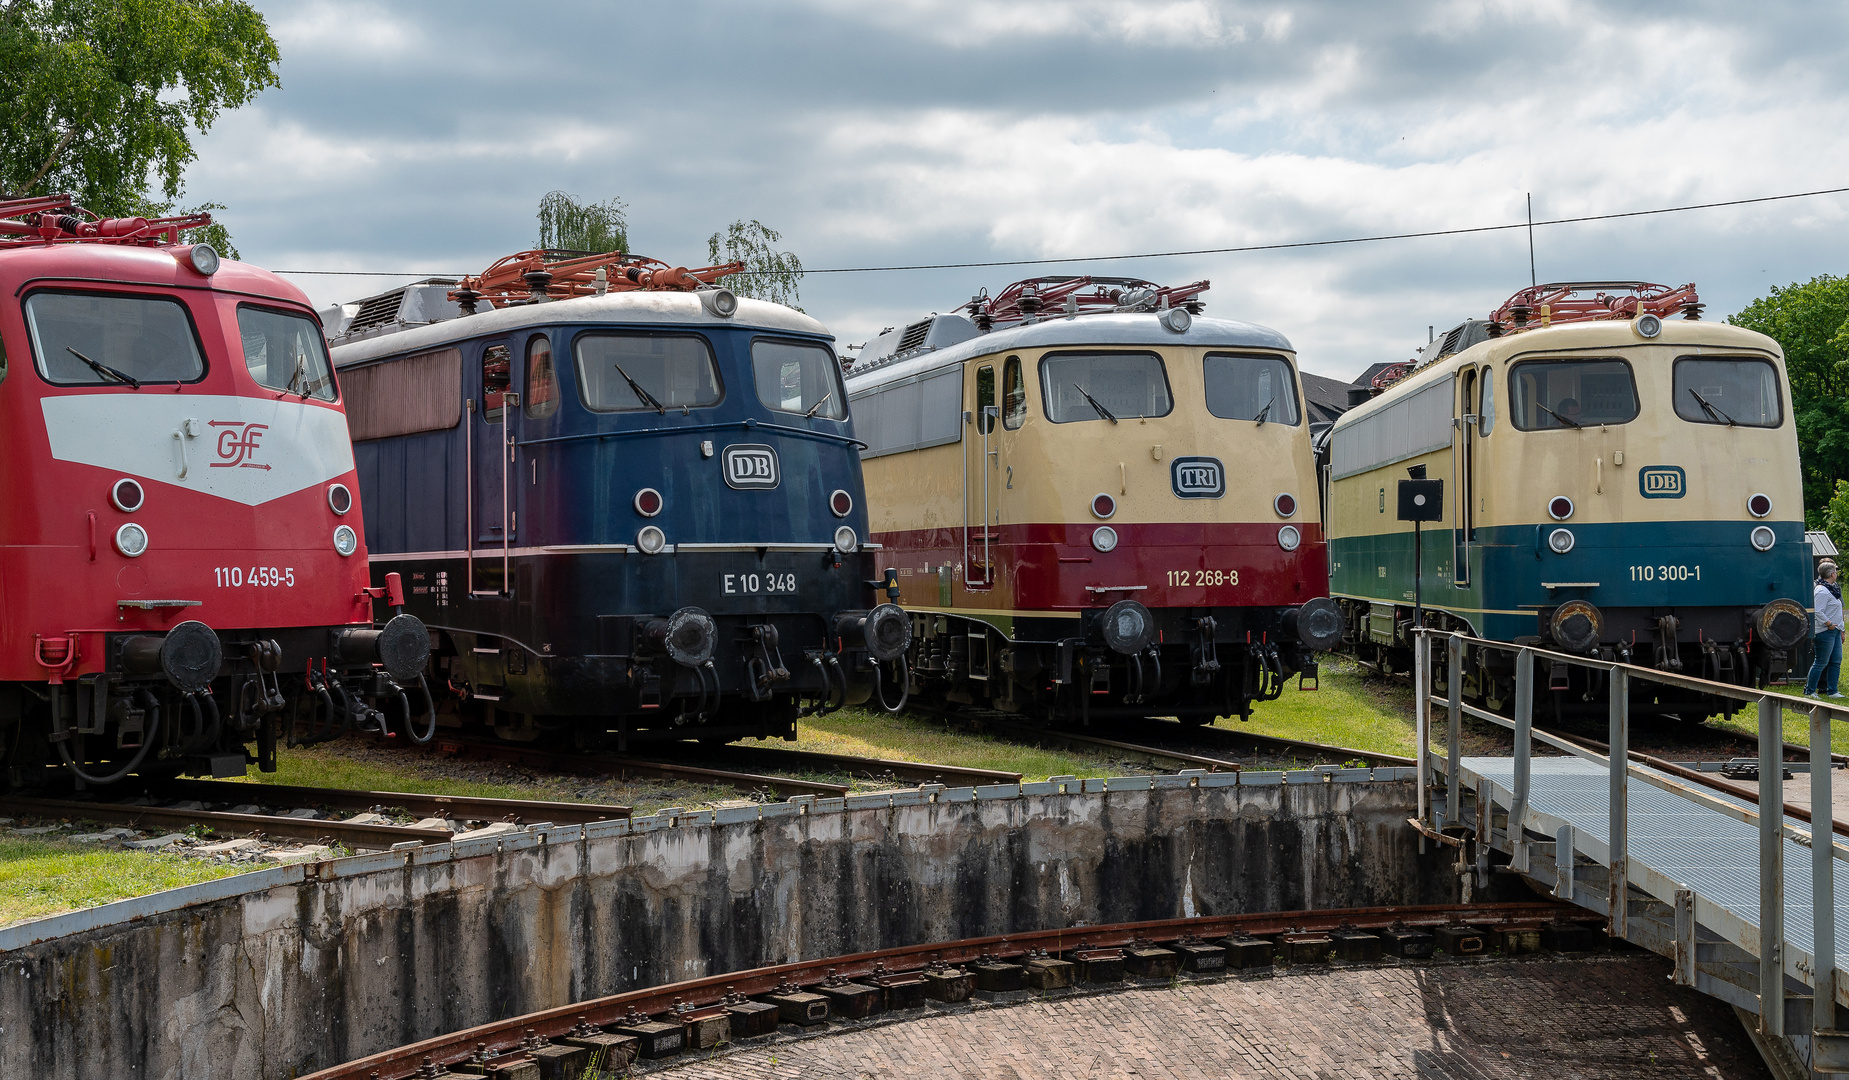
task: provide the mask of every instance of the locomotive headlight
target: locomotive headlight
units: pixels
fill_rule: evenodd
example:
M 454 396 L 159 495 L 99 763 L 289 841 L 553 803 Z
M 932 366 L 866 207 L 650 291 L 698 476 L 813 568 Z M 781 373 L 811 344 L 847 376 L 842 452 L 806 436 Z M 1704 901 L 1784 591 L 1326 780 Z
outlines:
M 858 538 L 854 528 L 843 524 L 835 531 L 833 540 L 835 548 L 841 553 L 851 553 L 858 547 Z
M 709 314 L 723 318 L 729 318 L 736 314 L 738 307 L 738 299 L 730 290 L 719 288 L 718 289 L 700 290 L 698 296 Z
M 344 524 L 337 527 L 333 535 L 333 546 L 338 553 L 343 556 L 351 556 L 356 552 L 358 545 L 357 533 L 349 526 Z
M 1750 535 L 1750 541 L 1753 547 L 1760 551 L 1768 551 L 1774 546 L 1776 539 L 1775 533 L 1770 527 L 1762 525 L 1754 528 Z
M 1277 540 L 1281 548 L 1286 551 L 1294 551 L 1301 545 L 1301 532 L 1295 525 L 1286 525 L 1279 529 Z
M 1749 497 L 1748 504 L 1749 511 L 1754 517 L 1763 518 L 1770 514 L 1772 507 L 1769 497 L 1762 493 L 1756 493 Z
M 190 263 L 199 274 L 209 277 L 217 272 L 220 266 L 220 256 L 211 245 L 203 243 L 192 245 L 190 253 Z
M 838 518 L 845 517 L 852 511 L 854 503 L 851 494 L 844 490 L 838 489 L 830 495 L 829 506 L 832 514 Z
M 1168 309 L 1159 316 L 1159 320 L 1165 329 L 1178 334 L 1187 332 L 1191 324 L 1191 316 L 1185 308 L 1176 307 Z
M 666 545 L 664 532 L 658 526 L 650 525 L 644 527 L 638 532 L 636 542 L 637 546 L 643 553 L 651 555 L 658 554 L 664 550 Z
M 1574 504 L 1569 497 L 1562 495 L 1553 498 L 1548 505 L 1548 511 L 1555 520 L 1565 520 L 1571 517 L 1574 511 Z
M 1100 526 L 1092 532 L 1091 540 L 1092 546 L 1099 552 L 1110 552 L 1117 546 L 1118 536 L 1114 529 L 1108 526 Z
M 1571 530 L 1564 528 L 1556 528 L 1548 536 L 1548 547 L 1557 554 L 1563 555 L 1569 553 L 1575 547 L 1575 538 Z
M 149 543 L 148 534 L 141 525 L 133 523 L 128 523 L 119 527 L 115 534 L 114 544 L 119 553 L 130 558 L 139 557 L 148 549 Z
M 1635 319 L 1633 324 L 1635 332 L 1640 336 L 1647 339 L 1656 338 L 1662 331 L 1662 320 L 1654 314 L 1644 314 Z

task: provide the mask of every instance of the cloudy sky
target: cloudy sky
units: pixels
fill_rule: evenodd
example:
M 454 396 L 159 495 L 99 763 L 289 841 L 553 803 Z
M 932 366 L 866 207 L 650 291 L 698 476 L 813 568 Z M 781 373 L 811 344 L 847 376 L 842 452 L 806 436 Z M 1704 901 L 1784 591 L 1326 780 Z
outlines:
M 1341 3 L 844 0 L 401 4 L 259 0 L 282 50 L 281 83 L 201 138 L 187 199 L 220 201 L 245 259 L 277 269 L 469 272 L 536 241 L 535 204 L 550 189 L 627 202 L 633 249 L 675 263 L 698 265 L 706 236 L 738 217 L 762 219 L 811 268 L 1052 258 L 1240 246 L 1519 222 L 1528 191 L 1540 220 L 1849 186 L 1849 7 L 1833 3 Z M 1208 313 L 1272 325 L 1294 340 L 1306 369 L 1346 379 L 1374 361 L 1403 359 L 1437 327 L 1485 314 L 1529 279 L 1526 234 L 1512 231 L 1329 248 L 1023 267 L 810 275 L 801 302 L 847 343 L 1031 274 L 1087 270 L 1175 283 L 1211 278 Z M 1536 230 L 1540 279 L 1695 281 L 1718 318 L 1778 285 L 1849 270 L 1849 194 Z M 402 278 L 296 277 L 318 303 L 365 296 Z

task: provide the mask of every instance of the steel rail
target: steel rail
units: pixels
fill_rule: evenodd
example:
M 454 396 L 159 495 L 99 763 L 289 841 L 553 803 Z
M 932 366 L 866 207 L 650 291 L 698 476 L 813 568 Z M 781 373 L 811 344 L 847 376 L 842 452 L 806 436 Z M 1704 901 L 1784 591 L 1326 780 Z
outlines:
M 1185 740 L 1192 739 L 1220 744 L 1231 748 L 1246 745 L 1277 750 L 1306 752 L 1309 756 L 1330 758 L 1337 761 L 1364 760 L 1375 766 L 1413 766 L 1417 761 L 1413 758 L 1348 747 L 1325 744 L 1204 725 L 1184 725 L 1176 721 L 1162 720 L 1151 723 L 1172 726 L 1175 730 L 1174 738 Z
M 150 796 L 236 804 L 286 805 L 368 811 L 378 807 L 398 808 L 427 817 L 436 816 L 462 821 L 580 824 L 631 817 L 631 808 L 622 805 L 511 799 L 437 794 L 339 789 L 255 783 L 176 779 L 151 782 L 141 789 Z
M 839 797 L 850 791 L 847 785 L 712 769 L 611 755 L 569 755 L 472 739 L 437 739 L 430 744 L 431 751 L 442 752 L 451 748 L 549 771 L 571 774 L 621 778 L 631 776 L 689 781 L 729 786 L 746 793 L 767 789 L 787 795 L 815 795 L 821 797 Z
M 1238 771 L 1242 768 L 1238 762 L 1049 728 L 1043 728 L 997 720 L 987 716 L 943 711 L 941 715 L 990 729 L 1017 741 L 1035 741 L 1080 749 L 1105 749 L 1138 756 L 1157 764 L 1168 763 L 1183 769 L 1205 769 L 1209 771 Z
M 1217 938 L 1241 931 L 1255 936 L 1318 930 L 1435 926 L 1457 923 L 1489 927 L 1533 924 L 1557 919 L 1592 921 L 1583 910 L 1562 901 L 1518 902 L 1336 909 L 1213 916 L 1051 929 L 900 947 L 831 958 L 770 966 L 701 978 L 579 1002 L 486 1024 L 396 1048 L 309 1074 L 302 1080 L 366 1080 L 374 1076 L 396 1080 L 413 1076 L 425 1057 L 438 1064 L 462 1059 L 480 1043 L 496 1054 L 518 1049 L 527 1031 L 550 1039 L 564 1036 L 582 1017 L 594 1026 L 616 1022 L 632 1009 L 652 1016 L 670 1011 L 675 1001 L 697 1006 L 721 1000 L 729 990 L 745 996 L 769 992 L 786 982 L 804 987 L 822 982 L 830 971 L 852 979 L 870 974 L 877 964 L 894 973 L 915 971 L 938 959 L 954 965 L 987 956 L 1014 957 L 1036 948 L 1058 953 L 1081 947 L 1120 947 L 1141 940 L 1161 943 L 1188 937 Z
M 1019 782 L 1024 775 L 1017 772 L 945 765 L 907 760 L 876 758 L 854 755 L 731 744 L 725 747 L 702 751 L 702 756 L 713 760 L 760 755 L 769 760 L 789 763 L 789 767 L 872 776 L 890 775 L 896 778 L 924 782 L 941 782 L 977 785 Z
M 353 847 L 385 849 L 406 841 L 425 843 L 450 841 L 454 833 L 447 829 L 429 829 L 392 825 L 356 824 L 342 821 L 197 810 L 184 810 L 154 806 L 135 806 L 76 800 L 11 797 L 0 798 L 0 813 L 37 818 L 71 818 L 136 825 L 144 823 L 169 826 L 206 825 L 229 834 L 252 833 L 313 841 L 329 837 Z

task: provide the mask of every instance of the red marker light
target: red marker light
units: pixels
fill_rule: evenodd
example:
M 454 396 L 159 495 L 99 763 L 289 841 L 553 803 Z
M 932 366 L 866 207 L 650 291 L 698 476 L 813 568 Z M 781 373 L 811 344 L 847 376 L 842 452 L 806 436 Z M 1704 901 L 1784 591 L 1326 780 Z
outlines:
M 1283 493 L 1278 495 L 1274 501 L 1274 508 L 1279 515 L 1285 517 L 1293 516 L 1297 505 L 1294 496 L 1288 493 Z
M 648 517 L 653 517 L 659 514 L 663 508 L 663 498 L 657 490 L 650 488 L 645 488 L 638 491 L 634 499 L 634 507 L 641 516 Z
M 831 511 L 836 517 L 845 517 L 852 511 L 853 505 L 852 496 L 844 490 L 837 489 L 831 494 L 829 503 Z
M 1754 494 L 1749 498 L 1748 507 L 1753 516 L 1763 518 L 1770 514 L 1772 507 L 1769 497 L 1763 494 Z
M 1116 507 L 1114 499 L 1106 493 L 1101 493 L 1093 497 L 1091 504 L 1091 511 L 1098 518 L 1107 519 L 1114 515 Z
M 1570 517 L 1574 510 L 1573 502 L 1567 497 L 1563 496 L 1558 496 L 1550 501 L 1548 509 L 1551 516 L 1557 520 L 1564 520 Z

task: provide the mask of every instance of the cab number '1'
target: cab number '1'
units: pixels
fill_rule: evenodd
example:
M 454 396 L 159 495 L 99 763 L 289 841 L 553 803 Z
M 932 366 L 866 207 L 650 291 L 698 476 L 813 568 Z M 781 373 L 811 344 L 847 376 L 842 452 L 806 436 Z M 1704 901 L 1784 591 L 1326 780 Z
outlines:
M 1636 582 L 1673 581 L 1701 581 L 1701 566 L 1667 565 L 1634 565 L 1630 567 L 1631 581 Z
M 746 573 L 746 574 L 723 574 L 723 592 L 728 595 L 770 593 L 794 593 L 797 589 L 797 576 L 793 573 Z
M 1172 570 L 1167 572 L 1167 585 L 1171 587 L 1206 586 L 1239 585 L 1239 574 L 1237 570 L 1197 570 Z
M 284 568 L 255 566 L 247 568 L 233 566 L 214 568 L 216 583 L 219 588 L 252 586 L 261 587 L 294 587 L 295 576 L 293 567 Z

